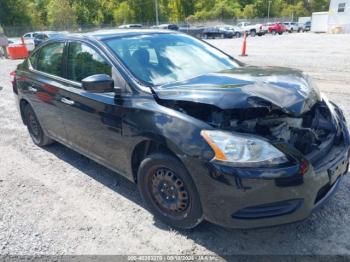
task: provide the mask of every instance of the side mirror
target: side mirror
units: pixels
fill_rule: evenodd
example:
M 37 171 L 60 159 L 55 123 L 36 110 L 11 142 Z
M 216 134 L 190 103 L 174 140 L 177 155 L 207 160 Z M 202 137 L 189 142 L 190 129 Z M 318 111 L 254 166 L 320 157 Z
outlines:
M 101 93 L 104 92 L 113 92 L 114 90 L 114 82 L 112 78 L 109 75 L 105 74 L 96 74 L 98 75 L 94 75 L 84 78 L 82 81 L 82 89 L 83 89 L 89 92 Z

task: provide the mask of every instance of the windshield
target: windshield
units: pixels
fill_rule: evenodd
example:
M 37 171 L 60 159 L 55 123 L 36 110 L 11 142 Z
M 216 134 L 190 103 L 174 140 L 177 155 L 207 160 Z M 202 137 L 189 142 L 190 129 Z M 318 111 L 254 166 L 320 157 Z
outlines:
M 199 75 L 231 69 L 239 66 L 239 64 L 226 55 L 212 47 L 192 37 L 180 34 L 160 33 L 154 33 L 156 34 L 139 35 L 127 37 L 119 37 L 105 40 L 106 45 L 110 48 L 132 73 L 138 79 L 150 85 L 161 85 L 174 82 L 187 80 Z

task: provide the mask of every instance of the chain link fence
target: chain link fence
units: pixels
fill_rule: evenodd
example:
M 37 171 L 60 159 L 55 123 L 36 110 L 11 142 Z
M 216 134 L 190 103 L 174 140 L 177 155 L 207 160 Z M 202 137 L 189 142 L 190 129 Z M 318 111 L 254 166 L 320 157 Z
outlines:
M 113 29 L 118 28 L 119 25 L 107 24 L 101 25 L 81 25 L 69 27 L 36 26 L 29 25 L 23 26 L 3 26 L 4 33 L 8 37 L 20 37 L 28 32 L 47 31 L 58 31 L 81 32 L 85 32 L 97 30 L 102 29 Z M 211 27 L 217 25 L 235 25 L 240 22 L 249 22 L 252 24 L 263 24 L 269 22 L 277 22 L 292 21 L 291 17 L 280 17 L 278 18 L 274 17 L 272 18 L 264 18 L 242 19 L 222 19 L 202 21 L 197 21 L 189 23 L 187 21 L 175 22 L 183 31 L 190 30 L 196 30 L 196 28 L 200 28 Z M 149 28 L 156 24 L 153 22 L 145 22 L 141 23 L 145 28 Z M 170 22 L 162 21 L 161 24 L 174 23 Z

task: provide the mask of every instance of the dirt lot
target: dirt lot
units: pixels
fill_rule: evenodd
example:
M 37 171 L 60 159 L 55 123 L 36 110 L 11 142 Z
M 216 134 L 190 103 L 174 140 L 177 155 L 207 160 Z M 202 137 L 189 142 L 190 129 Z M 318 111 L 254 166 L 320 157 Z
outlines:
M 299 223 L 270 228 L 251 230 L 236 230 L 224 228 L 205 222 L 195 230 L 178 232 L 170 229 L 154 219 L 143 207 L 135 186 L 116 174 L 59 144 L 43 149 L 33 145 L 25 128 L 21 122 L 14 103 L 9 74 L 19 62 L 0 60 L 0 86 L 4 87 L 0 94 L 0 254 L 209 254 L 217 254 L 224 257 L 229 254 L 350 254 L 350 175 L 345 178 L 337 193 L 321 210 L 312 214 L 310 218 Z M 350 118 L 350 35 L 289 34 L 289 35 L 248 38 L 248 56 L 240 59 L 245 62 L 256 65 L 290 66 L 302 69 L 314 76 L 321 90 L 344 109 L 346 116 Z M 212 44 L 235 56 L 239 55 L 242 39 L 210 40 Z

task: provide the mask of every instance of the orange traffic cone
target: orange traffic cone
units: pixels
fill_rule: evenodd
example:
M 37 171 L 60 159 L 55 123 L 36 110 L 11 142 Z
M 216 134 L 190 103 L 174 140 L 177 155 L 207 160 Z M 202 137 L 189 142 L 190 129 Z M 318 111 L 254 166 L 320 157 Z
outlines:
M 241 55 L 239 56 L 248 56 L 246 53 L 246 44 L 247 46 L 246 40 L 247 36 L 245 31 L 244 33 L 244 37 L 243 42 Z

